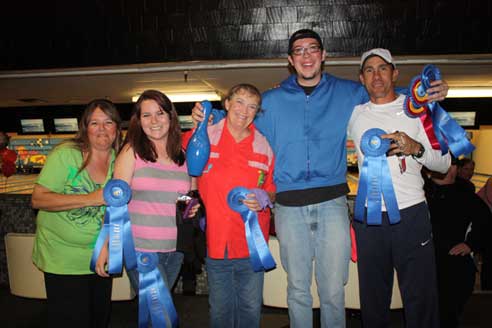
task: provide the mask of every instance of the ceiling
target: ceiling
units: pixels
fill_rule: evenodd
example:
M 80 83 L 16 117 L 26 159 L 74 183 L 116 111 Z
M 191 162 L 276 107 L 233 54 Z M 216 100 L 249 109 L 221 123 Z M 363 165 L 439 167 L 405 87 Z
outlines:
M 262 92 L 276 85 L 288 75 L 287 59 L 261 60 L 236 60 L 180 62 L 83 68 L 75 69 L 60 69 L 17 71 L 0 71 L 0 108 L 28 106 L 70 105 L 85 104 L 95 98 L 108 98 L 117 103 L 130 103 L 132 97 L 147 89 L 158 89 L 166 93 L 215 91 L 223 95 L 232 86 L 238 83 L 250 83 L 256 85 Z M 439 67 L 443 77 L 451 87 L 492 87 L 492 54 L 481 55 L 395 56 L 395 60 L 400 71 L 399 85 L 403 86 L 408 85 L 412 77 L 418 74 L 425 64 L 433 63 Z M 326 58 L 324 70 L 341 78 L 357 79 L 359 59 L 355 57 Z

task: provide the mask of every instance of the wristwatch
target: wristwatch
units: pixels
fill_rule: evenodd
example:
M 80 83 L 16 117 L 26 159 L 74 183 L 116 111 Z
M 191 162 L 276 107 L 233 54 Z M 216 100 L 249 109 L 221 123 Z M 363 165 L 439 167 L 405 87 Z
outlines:
M 418 159 L 422 157 L 423 156 L 425 152 L 425 148 L 424 147 L 420 142 L 419 144 L 419 149 L 417 153 L 416 154 L 412 154 L 412 156 L 414 159 Z

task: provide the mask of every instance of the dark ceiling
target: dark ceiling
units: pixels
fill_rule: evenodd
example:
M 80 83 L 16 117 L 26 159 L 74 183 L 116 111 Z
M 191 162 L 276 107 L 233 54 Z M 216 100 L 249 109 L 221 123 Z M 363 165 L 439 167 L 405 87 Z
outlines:
M 330 56 L 358 56 L 365 50 L 375 47 L 389 48 L 397 55 L 471 54 L 492 53 L 492 5 L 490 0 L 241 0 L 70 0 L 31 1 L 3 1 L 0 17 L 1 39 L 0 70 L 37 69 L 202 60 L 280 58 L 285 56 L 288 36 L 298 29 L 309 27 L 319 32 Z
M 153 88 L 167 92 L 190 92 L 213 91 L 223 95 L 234 83 L 245 82 L 255 84 L 263 91 L 272 87 L 288 75 L 286 62 L 288 36 L 300 28 L 312 28 L 320 33 L 328 54 L 325 71 L 344 78 L 357 79 L 359 55 L 372 47 L 387 47 L 395 55 L 400 71 L 400 85 L 404 86 L 429 62 L 439 66 L 451 87 L 492 87 L 492 0 L 198 0 L 55 0 L 37 1 L 4 1 L 0 15 L 0 108 L 2 112 L 0 128 L 14 130 L 19 117 L 27 115 L 60 115 L 62 111 L 75 112 L 93 98 L 108 98 L 120 104 L 126 112 L 131 108 L 130 98 L 146 89 Z M 478 110 L 486 125 L 491 123 L 492 98 L 473 100 L 447 100 L 446 110 Z

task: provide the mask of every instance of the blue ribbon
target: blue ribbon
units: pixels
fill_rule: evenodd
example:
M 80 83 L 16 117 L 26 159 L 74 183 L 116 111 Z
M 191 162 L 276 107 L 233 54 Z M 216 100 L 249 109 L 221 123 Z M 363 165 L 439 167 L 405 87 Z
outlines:
M 157 266 L 159 260 L 157 253 L 137 252 L 137 269 L 139 273 L 139 315 L 138 324 L 139 328 L 147 328 L 149 324 L 149 316 L 152 323 L 152 327 L 157 328 L 162 328 L 167 327 L 166 322 L 167 317 L 172 327 L 177 327 L 178 323 L 178 318 L 176 310 L 173 303 L 171 295 L 165 281 L 162 278 Z
M 92 271 L 95 271 L 95 265 L 105 241 L 109 236 L 108 247 L 109 256 L 108 261 L 108 270 L 109 274 L 116 274 L 121 273 L 124 259 L 127 270 L 135 269 L 137 265 L 129 215 L 127 204 L 131 197 L 131 188 L 124 180 L 112 179 L 106 185 L 103 191 L 104 198 L 107 204 L 103 226 L 99 234 L 91 259 L 90 267 Z
M 400 215 L 396 198 L 394 191 L 389 168 L 386 157 L 386 153 L 389 149 L 390 143 L 390 139 L 382 139 L 380 136 L 386 132 L 380 129 L 374 128 L 366 131 L 361 138 L 361 149 L 364 154 L 364 162 L 360 174 L 358 190 L 356 200 L 354 217 L 357 221 L 364 222 L 364 217 L 365 203 L 367 198 L 367 225 L 381 225 L 382 220 L 381 215 L 381 193 L 383 196 L 391 225 L 400 222 Z
M 227 201 L 230 208 L 234 211 L 240 214 L 245 225 L 245 232 L 251 263 L 255 272 L 266 271 L 275 268 L 276 264 L 270 252 L 259 224 L 257 214 L 255 211 L 251 211 L 242 201 L 247 199 L 247 195 L 253 192 L 243 187 L 236 187 L 230 191 L 227 197 Z
M 455 157 L 471 153 L 476 147 L 467 139 L 466 132 L 437 102 L 432 102 L 427 105 L 432 113 L 431 115 L 434 126 L 434 130 L 437 138 L 441 146 L 441 150 L 445 155 L 441 140 L 444 139 L 443 143 L 447 145 Z M 446 151 L 447 153 L 447 146 Z
M 420 116 L 429 111 L 432 122 L 434 133 L 438 141 L 443 155 L 447 153 L 449 148 L 455 157 L 471 153 L 475 148 L 467 138 L 465 130 L 436 102 L 428 102 L 426 98 L 427 94 L 427 90 L 431 87 L 430 82 L 441 79 L 440 69 L 433 65 L 426 65 L 423 70 L 420 76 L 413 78 L 410 84 L 409 96 L 414 109 L 426 108 L 417 115 L 410 112 L 407 101 L 404 106 L 405 112 L 411 117 Z

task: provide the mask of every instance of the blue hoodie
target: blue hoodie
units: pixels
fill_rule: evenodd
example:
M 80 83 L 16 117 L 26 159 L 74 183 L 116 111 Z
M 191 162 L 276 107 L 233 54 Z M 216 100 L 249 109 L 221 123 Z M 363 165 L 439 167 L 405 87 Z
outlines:
M 332 186 L 346 183 L 346 145 L 347 127 L 350 117 L 355 106 L 367 102 L 369 98 L 365 89 L 360 83 L 342 79 L 324 73 L 319 83 L 308 97 L 298 83 L 296 75 L 292 75 L 281 83 L 279 87 L 266 91 L 263 95 L 262 107 L 263 111 L 257 115 L 254 123 L 257 128 L 268 140 L 275 154 L 274 180 L 277 187 L 277 192 Z M 214 112 L 215 117 L 223 115 Z
M 263 94 L 262 107 L 265 111 L 256 118 L 255 125 L 266 137 L 270 144 L 276 157 L 274 177 L 278 192 L 331 186 L 346 183 L 346 146 L 347 126 L 354 107 L 369 100 L 366 90 L 360 83 L 342 79 L 324 73 L 319 83 L 308 97 L 298 83 L 296 75 L 292 75 L 281 83 L 280 87 L 268 91 Z

